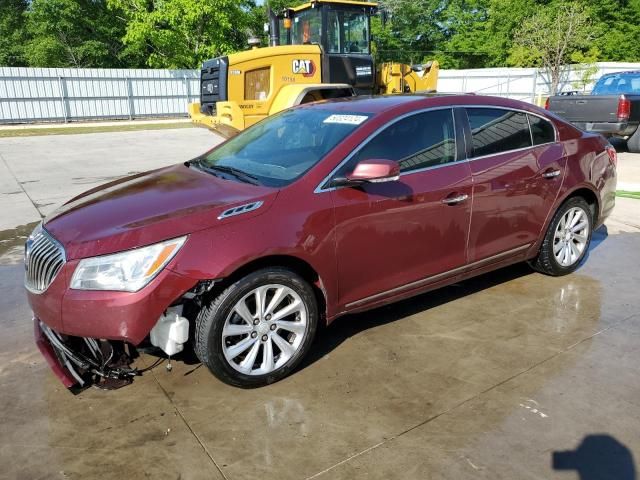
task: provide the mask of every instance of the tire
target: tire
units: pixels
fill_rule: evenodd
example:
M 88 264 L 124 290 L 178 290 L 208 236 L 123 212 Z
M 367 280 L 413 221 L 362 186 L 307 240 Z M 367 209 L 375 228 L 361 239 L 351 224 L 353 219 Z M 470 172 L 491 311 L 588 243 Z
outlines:
M 573 272 L 578 268 L 588 251 L 592 234 L 593 218 L 589 204 L 581 197 L 572 197 L 562 204 L 555 214 L 549 226 L 537 257 L 529 263 L 536 270 L 542 273 L 553 276 L 562 276 Z M 578 211 L 582 212 L 571 231 L 585 223 L 584 229 L 578 229 L 570 235 L 565 233 L 565 227 L 567 223 L 571 224 L 573 218 L 572 213 Z M 566 222 L 560 227 L 562 221 Z
M 640 126 L 636 131 L 627 141 L 627 148 L 629 152 L 634 153 L 640 153 Z
M 289 375 L 309 351 L 317 329 L 318 319 L 317 302 L 311 286 L 297 274 L 284 268 L 265 268 L 252 273 L 235 282 L 210 302 L 204 305 L 196 317 L 195 327 L 194 350 L 199 359 L 220 380 L 230 385 L 245 388 L 260 387 L 277 381 Z M 258 297 L 263 307 L 258 314 Z

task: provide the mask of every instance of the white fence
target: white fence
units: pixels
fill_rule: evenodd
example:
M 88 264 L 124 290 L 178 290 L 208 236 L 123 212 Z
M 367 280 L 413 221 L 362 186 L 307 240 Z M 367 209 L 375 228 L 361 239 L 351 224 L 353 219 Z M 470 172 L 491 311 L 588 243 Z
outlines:
M 549 94 L 550 81 L 544 71 L 532 68 L 489 68 L 485 69 L 451 70 L 441 70 L 438 81 L 438 91 L 444 93 L 474 92 L 478 94 L 502 96 L 516 99 L 532 103 L 538 103 Z M 590 75 L 591 81 L 584 84 L 580 81 L 584 78 L 585 66 L 576 66 L 568 69 L 560 81 L 560 92 L 575 91 L 590 92 L 594 83 L 602 74 L 628 70 L 640 70 L 640 63 L 596 63 L 597 70 Z
M 199 98 L 199 72 L 195 70 L 96 69 L 26 68 L 0 67 L 0 123 L 24 123 L 50 121 L 65 122 L 76 120 L 115 119 L 128 119 L 148 117 L 171 117 L 187 115 L 187 104 Z
M 82 120 L 113 119 L 129 119 L 149 117 L 186 117 L 188 103 L 199 100 L 199 70 L 156 70 L 24 68 L 0 67 L 0 123 L 63 122 Z M 441 70 L 438 83 L 438 91 L 445 93 L 474 92 L 480 94 L 503 96 L 539 104 L 549 91 L 549 80 L 543 72 L 530 68 L 491 68 L 487 69 L 453 70 Z M 598 70 L 591 77 L 596 80 L 601 74 L 619 71 L 640 69 L 640 63 L 597 63 Z M 576 88 L 575 82 L 581 78 L 581 68 L 574 68 L 567 72 L 561 83 L 561 91 L 578 90 L 590 91 L 592 83 Z

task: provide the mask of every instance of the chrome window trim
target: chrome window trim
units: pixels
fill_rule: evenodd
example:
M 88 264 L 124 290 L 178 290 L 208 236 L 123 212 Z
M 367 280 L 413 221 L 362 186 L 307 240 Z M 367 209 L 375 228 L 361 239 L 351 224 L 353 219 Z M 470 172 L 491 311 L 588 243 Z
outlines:
M 469 158 L 465 160 L 468 162 L 472 162 L 476 160 L 486 159 L 487 158 L 505 154 L 510 153 L 514 153 L 521 152 L 547 145 L 552 145 L 558 142 L 548 142 L 548 143 L 536 145 L 528 147 L 524 147 L 517 149 L 508 150 L 500 152 Z
M 522 109 L 501 106 L 485 105 L 474 105 L 457 105 L 434 107 L 430 107 L 406 113 L 389 121 L 374 131 L 365 139 L 326 176 L 318 184 L 313 193 L 321 193 L 334 191 L 343 188 L 350 188 L 346 186 L 330 187 L 322 188 L 334 175 L 337 171 L 384 129 L 410 116 L 437 110 L 451 109 L 454 121 L 454 137 L 455 135 L 455 116 L 453 110 L 457 108 L 476 108 L 508 110 L 535 116 L 550 123 L 554 132 L 554 141 L 535 145 L 533 143 L 533 135 L 528 117 L 527 118 L 532 142 L 531 146 L 519 148 L 481 156 L 473 157 L 466 157 L 462 159 L 440 165 L 431 166 L 405 172 L 401 172 L 401 176 L 424 172 L 425 171 L 444 167 L 448 167 L 465 162 L 469 162 L 507 153 L 513 153 L 532 149 L 548 145 L 552 145 L 558 142 L 558 134 L 555 124 L 547 118 L 540 114 Z M 457 158 L 457 142 L 455 142 L 456 156 Z

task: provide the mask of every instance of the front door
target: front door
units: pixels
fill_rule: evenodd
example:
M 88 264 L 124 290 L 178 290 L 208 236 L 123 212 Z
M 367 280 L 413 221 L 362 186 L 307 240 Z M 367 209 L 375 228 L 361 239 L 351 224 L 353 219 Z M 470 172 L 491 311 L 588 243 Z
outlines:
M 451 108 L 415 114 L 396 121 L 381 131 L 354 154 L 336 173 L 336 177 L 344 176 L 361 160 L 380 158 L 395 160 L 401 165 L 401 176 L 399 181 L 384 183 L 369 183 L 354 187 L 343 187 L 332 191 L 335 212 L 337 265 L 339 276 L 339 293 L 342 306 L 347 309 L 354 308 L 412 287 L 412 283 L 461 267 L 466 263 L 466 245 L 469 228 L 471 208 L 471 176 L 468 162 L 459 160 L 456 150 L 455 124 Z

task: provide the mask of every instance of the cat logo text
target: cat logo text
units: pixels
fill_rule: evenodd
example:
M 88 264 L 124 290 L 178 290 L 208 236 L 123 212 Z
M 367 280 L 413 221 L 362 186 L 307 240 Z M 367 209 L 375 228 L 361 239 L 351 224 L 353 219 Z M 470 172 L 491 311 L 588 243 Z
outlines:
M 311 60 L 301 59 L 297 59 L 292 61 L 292 72 L 295 74 L 301 74 L 306 77 L 312 76 L 315 72 L 315 63 Z

